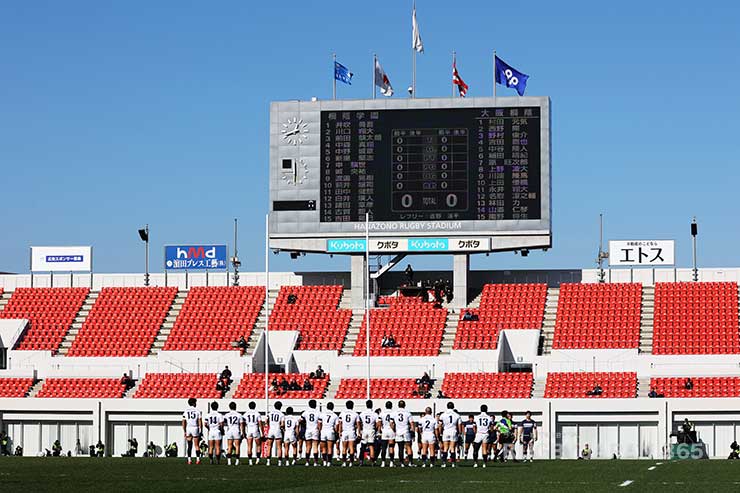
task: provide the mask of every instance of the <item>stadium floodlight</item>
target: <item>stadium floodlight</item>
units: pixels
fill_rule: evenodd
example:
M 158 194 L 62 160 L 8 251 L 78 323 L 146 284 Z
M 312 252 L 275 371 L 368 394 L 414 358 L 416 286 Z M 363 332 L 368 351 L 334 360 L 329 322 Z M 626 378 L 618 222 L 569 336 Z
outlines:
M 138 230 L 138 233 L 141 240 L 145 242 L 145 272 L 144 285 L 148 287 L 149 285 L 149 227 L 147 223 L 144 228 Z
M 698 282 L 697 254 L 697 245 L 696 240 L 698 232 L 698 227 L 695 215 L 692 220 L 690 229 L 692 238 L 692 245 L 693 267 L 693 272 L 692 277 L 694 282 Z

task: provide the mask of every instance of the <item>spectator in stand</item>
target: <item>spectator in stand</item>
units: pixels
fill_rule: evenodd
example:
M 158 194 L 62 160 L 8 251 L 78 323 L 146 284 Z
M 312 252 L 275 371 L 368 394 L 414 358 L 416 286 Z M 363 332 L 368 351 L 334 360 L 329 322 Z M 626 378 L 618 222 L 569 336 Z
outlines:
M 294 391 L 301 390 L 302 388 L 298 383 L 296 379 L 294 378 L 290 380 L 289 386 L 289 390 Z
M 277 379 L 273 379 L 271 383 L 271 385 L 270 390 L 275 393 L 279 395 L 281 393 L 281 389 L 277 381 Z
M 306 391 L 311 391 L 315 389 L 309 379 L 305 379 L 303 385 L 303 390 Z
M 588 396 L 599 396 L 603 394 L 603 390 L 601 386 L 597 383 L 592 390 L 589 391 L 585 394 Z
M 387 340 L 387 345 L 384 347 L 393 348 L 399 347 L 394 337 L 391 332 L 391 334 L 389 334 Z
M 220 379 L 225 380 L 226 380 L 227 385 L 230 385 L 232 382 L 232 373 L 228 366 L 225 366 L 220 375 Z
M 693 382 L 690 377 L 685 380 L 684 387 L 687 390 L 693 390 Z
M 388 346 L 388 338 L 386 334 L 384 334 L 381 341 L 381 347 L 383 348 L 387 348 Z
M 297 295 L 293 294 L 289 294 L 287 298 L 287 304 L 293 305 L 294 304 L 297 302 Z
M 283 377 L 280 383 L 280 387 L 283 392 L 287 392 L 290 388 L 290 384 L 289 383 L 285 377 Z
M 321 365 L 318 365 L 317 369 L 315 372 L 315 378 L 320 379 L 324 379 L 326 375 L 324 370 L 323 370 Z
M 406 276 L 407 280 L 407 284 L 410 286 L 414 285 L 414 271 L 411 265 L 412 264 L 408 264 L 404 272 Z
M 247 342 L 244 336 L 242 334 L 237 342 L 237 346 L 240 350 L 240 355 L 243 355 L 242 356 L 246 353 L 248 346 Z
M 222 380 L 218 380 L 216 386 L 216 390 L 220 393 L 220 397 L 223 398 L 227 391 L 227 389 L 224 385 L 224 381 Z
M 648 392 L 648 397 L 651 398 L 663 398 L 665 397 L 664 394 L 661 394 L 656 391 L 652 386 L 649 393 Z
M 437 398 L 439 399 L 443 399 L 448 398 L 443 394 L 442 390 L 438 390 Z
M 134 386 L 134 382 L 133 380 L 128 374 L 124 373 L 120 381 L 121 385 L 125 385 L 125 390 L 127 391 Z

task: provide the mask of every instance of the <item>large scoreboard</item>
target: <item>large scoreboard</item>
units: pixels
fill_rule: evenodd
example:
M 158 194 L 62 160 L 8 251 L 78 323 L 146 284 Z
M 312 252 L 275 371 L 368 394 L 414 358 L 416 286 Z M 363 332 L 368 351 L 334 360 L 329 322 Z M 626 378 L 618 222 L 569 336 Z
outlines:
M 551 244 L 550 151 L 550 110 L 548 98 L 528 97 L 521 98 L 421 99 L 289 102 L 272 103 L 270 118 L 270 246 L 281 250 L 338 253 L 364 252 L 365 221 L 368 217 L 372 237 L 370 249 L 379 252 L 452 252 L 547 248 Z

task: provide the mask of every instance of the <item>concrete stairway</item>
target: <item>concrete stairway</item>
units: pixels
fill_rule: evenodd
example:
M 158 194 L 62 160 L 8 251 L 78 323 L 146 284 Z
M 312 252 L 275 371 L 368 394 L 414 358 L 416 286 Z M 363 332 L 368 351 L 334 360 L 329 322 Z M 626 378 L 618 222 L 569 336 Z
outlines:
M 638 378 L 637 391 L 637 397 L 647 397 L 650 390 L 650 377 L 644 377 L 642 378 Z
M 78 334 L 84 322 L 91 311 L 99 295 L 99 292 L 90 291 L 85 299 L 72 324 L 70 329 L 67 332 L 58 350 L 58 355 L 66 355 L 71 347 L 74 340 Z
M 557 307 L 559 298 L 559 288 L 548 288 L 547 293 L 542 333 L 541 354 L 550 354 L 552 347 L 554 335 L 557 311 Z
M 44 382 L 43 378 L 42 380 L 40 380 L 36 381 L 29 391 L 28 395 L 25 397 L 29 398 L 32 398 L 36 396 L 42 387 Z
M 639 351 L 643 353 L 652 353 L 654 322 L 654 312 L 655 290 L 654 286 L 643 286 L 642 291 L 641 319 L 640 328 L 640 332 Z
M 12 294 L 11 292 L 3 292 L 0 296 L 0 311 L 2 311 L 7 304 Z
M 160 328 L 149 352 L 150 355 L 154 355 L 161 351 L 164 346 L 166 341 L 183 306 L 188 293 L 187 291 L 179 290 Z
M 339 387 L 339 383 L 340 379 L 336 378 L 331 379 L 326 389 L 324 399 L 329 400 L 334 399 Z
M 132 398 L 138 389 L 142 380 L 142 379 L 138 380 L 134 380 L 134 386 L 124 393 L 123 398 Z
M 534 398 L 543 398 L 545 390 L 546 384 L 546 376 L 542 376 L 544 377 L 534 379 L 532 392 L 531 397 Z
M 248 347 L 245 356 L 252 356 L 257 347 L 259 340 L 263 333 L 267 324 L 269 315 L 273 308 L 279 292 L 279 290 L 268 290 L 269 313 L 267 309 L 267 304 L 264 303 L 258 315 L 256 323 L 248 340 Z
M 449 309 L 441 343 L 440 355 L 447 355 L 451 354 L 457 332 L 460 314 Z
M 348 355 L 352 355 L 354 351 L 356 344 L 360 334 L 363 318 L 365 313 L 363 309 L 352 309 L 352 316 L 345 340 L 341 350 L 341 354 Z
M 467 306 L 467 308 L 479 308 L 482 296 L 482 292 L 481 291 Z

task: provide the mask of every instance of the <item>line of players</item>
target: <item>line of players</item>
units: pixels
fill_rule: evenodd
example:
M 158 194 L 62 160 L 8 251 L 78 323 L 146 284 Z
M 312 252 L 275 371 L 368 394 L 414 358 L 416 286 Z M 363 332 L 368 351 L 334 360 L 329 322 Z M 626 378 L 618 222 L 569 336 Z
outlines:
M 433 467 L 439 457 L 442 467 L 454 467 L 458 459 L 468 454 L 471 445 L 473 449 L 474 467 L 478 467 L 482 456 L 482 468 L 491 460 L 507 461 L 509 456 L 516 461 L 515 442 L 521 443 L 525 462 L 534 460 L 534 443 L 537 439 L 537 427 L 528 410 L 519 425 L 514 425 L 511 413 L 503 411 L 500 420 L 489 414 L 487 406 L 482 404 L 479 414 L 465 425 L 451 402 L 447 402 L 447 410 L 434 416 L 429 406 L 419 419 L 407 411 L 403 400 L 399 401 L 396 411 L 390 401 L 385 402 L 385 410 L 374 409 L 372 400 L 365 401 L 366 409 L 359 413 L 354 410 L 354 401 L 347 401 L 346 410 L 338 415 L 333 411 L 333 403 L 327 403 L 325 411 L 317 411 L 317 401 L 309 400 L 307 409 L 298 417 L 289 406 L 283 413 L 279 400 L 265 417 L 257 411 L 255 402 L 250 402 L 244 415 L 236 411 L 236 403 L 230 403 L 228 412 L 224 415 L 219 412 L 217 402 L 211 403 L 209 413 L 204 417 L 196 407 L 197 401 L 191 397 L 183 414 L 182 426 L 187 443 L 187 462 L 191 464 L 195 447 L 196 463 L 200 463 L 200 436 L 207 437 L 209 462 L 220 463 L 223 437 L 227 440 L 226 456 L 228 465 L 239 464 L 242 440 L 246 440 L 248 465 L 259 464 L 263 441 L 267 441 L 267 450 L 273 451 L 278 465 L 295 465 L 299 458 L 299 440 L 305 440 L 305 466 L 319 466 L 319 454 L 323 466 L 331 466 L 336 446 L 343 467 L 352 467 L 356 460 L 364 465 L 366 457 L 374 466 L 380 458 L 380 467 L 394 467 L 396 463 L 396 446 L 398 451 L 398 464 L 402 467 L 413 465 L 413 446 L 415 433 L 422 467 Z M 262 423 L 267 423 L 267 433 L 263 436 Z M 271 465 L 271 458 L 268 454 L 266 465 Z M 465 435 L 464 453 L 462 448 Z

